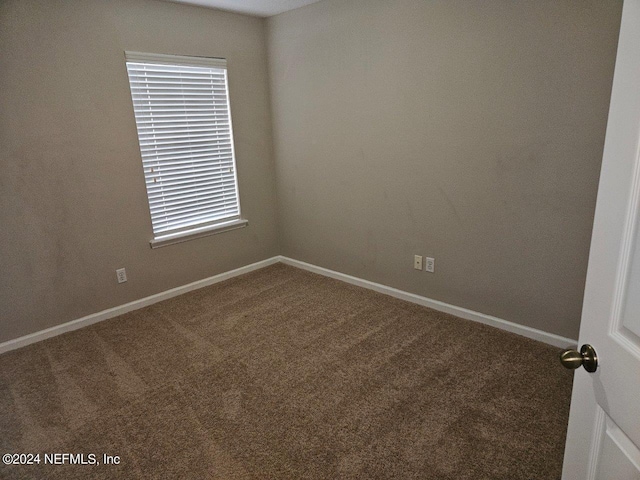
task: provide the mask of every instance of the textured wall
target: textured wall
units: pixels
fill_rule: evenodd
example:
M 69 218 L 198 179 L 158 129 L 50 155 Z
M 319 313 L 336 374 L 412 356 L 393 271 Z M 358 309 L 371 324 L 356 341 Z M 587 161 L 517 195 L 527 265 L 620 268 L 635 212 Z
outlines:
M 327 0 L 271 18 L 268 22 L 271 89 L 281 245 L 285 255 L 563 336 L 577 338 L 622 1 L 548 0 L 538 1 L 470 0 Z M 411 269 L 414 253 L 436 257 L 435 275 Z
M 278 253 L 264 20 L 164 2 L 140 0 L 89 1 L 83 0 L 11 0 L 0 3 L 0 273 L 0 342 L 273 256 Z M 250 223 L 247 228 L 153 250 L 148 246 L 152 233 L 124 57 L 124 50 L 190 55 L 227 57 L 242 211 Z M 130 281 L 117 285 L 115 268 L 126 266 Z

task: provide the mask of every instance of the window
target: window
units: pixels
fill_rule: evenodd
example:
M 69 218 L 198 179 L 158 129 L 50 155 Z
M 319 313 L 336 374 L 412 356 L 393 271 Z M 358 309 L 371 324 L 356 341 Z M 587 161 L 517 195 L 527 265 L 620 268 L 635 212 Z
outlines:
M 153 229 L 152 248 L 193 238 L 244 226 L 248 223 L 241 219 L 228 91 L 226 60 L 222 59 L 125 52 L 126 61 Z

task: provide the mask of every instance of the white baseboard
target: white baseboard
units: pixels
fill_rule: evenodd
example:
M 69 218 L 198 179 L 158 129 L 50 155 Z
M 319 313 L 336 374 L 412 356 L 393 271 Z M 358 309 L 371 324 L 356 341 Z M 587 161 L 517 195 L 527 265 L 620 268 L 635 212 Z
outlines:
M 286 257 L 280 255 L 279 262 L 289 265 L 365 288 L 397 298 L 427 307 L 465 319 L 488 325 L 561 348 L 577 346 L 577 340 L 564 337 L 481 313 L 425 297 L 359 278 Z
M 122 305 L 15 339 L 0 343 L 0 354 L 52 337 L 88 326 L 161 301 L 241 275 L 279 262 L 375 291 L 417 304 L 425 306 L 469 320 L 485 324 L 558 347 L 577 347 L 577 340 L 563 337 L 456 306 L 359 278 L 282 256 L 276 256 L 271 258 L 242 267 L 182 286 L 178 287 Z
M 137 300 L 78 319 L 5 342 L 0 344 L 0 354 L 68 332 L 82 328 L 147 306 L 201 288 L 277 263 L 281 260 L 277 256 L 197 281 Z

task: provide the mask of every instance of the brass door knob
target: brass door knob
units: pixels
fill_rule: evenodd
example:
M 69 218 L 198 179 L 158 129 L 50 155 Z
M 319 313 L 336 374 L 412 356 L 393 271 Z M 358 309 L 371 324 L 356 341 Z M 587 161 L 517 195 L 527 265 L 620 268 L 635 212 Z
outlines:
M 560 355 L 560 361 L 565 368 L 570 369 L 576 369 L 583 366 L 587 372 L 593 373 L 597 370 L 598 362 L 596 351 L 591 345 L 586 344 L 581 347 L 580 352 L 570 349 L 564 350 Z

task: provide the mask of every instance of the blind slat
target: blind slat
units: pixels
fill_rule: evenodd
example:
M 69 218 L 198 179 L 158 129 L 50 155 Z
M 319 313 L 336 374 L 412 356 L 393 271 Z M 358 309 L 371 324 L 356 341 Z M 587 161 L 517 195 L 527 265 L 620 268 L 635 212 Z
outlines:
M 198 148 L 206 146 L 217 148 L 224 148 L 222 147 L 230 148 L 230 143 L 228 139 L 223 139 L 223 141 L 219 141 L 211 136 L 213 138 L 208 138 L 178 139 L 166 141 L 154 141 L 142 139 L 139 139 L 140 147 L 145 151 L 156 149 L 159 150 L 165 150 L 173 148 L 179 148 L 184 145 L 191 144 L 198 147 Z
M 182 164 L 188 162 L 206 162 L 231 161 L 232 159 L 230 153 L 218 153 L 217 150 L 213 151 L 204 151 L 204 153 L 199 153 L 195 154 L 191 152 L 187 155 L 176 155 L 166 156 L 161 159 L 150 157 L 143 158 L 143 163 L 145 167 L 157 166 L 161 164 L 171 165 L 178 164 Z
M 199 211 L 189 215 L 183 216 L 167 216 L 167 218 L 157 217 L 157 223 L 164 232 L 185 225 L 196 225 L 200 223 L 207 222 L 221 218 L 228 215 L 237 215 L 238 211 L 237 206 L 214 209 L 210 212 L 205 212 Z
M 227 107 L 212 109 L 210 102 L 197 105 L 178 103 L 170 105 L 163 104 L 163 106 L 154 104 L 134 105 L 136 109 L 136 113 L 135 117 L 141 120 L 154 120 L 158 121 L 164 118 L 177 117 L 178 120 L 188 119 L 192 118 L 196 120 L 202 117 L 210 117 L 218 121 L 226 121 L 228 118 L 228 111 Z
M 158 231 L 159 235 L 155 239 L 162 239 L 170 236 L 173 238 L 179 238 L 181 233 L 185 232 L 188 233 L 200 231 L 210 226 L 214 226 L 218 224 L 226 224 L 240 219 L 239 212 L 234 215 L 230 215 L 222 217 L 222 218 L 207 222 L 200 222 L 194 225 L 190 225 L 184 226 L 180 228 L 174 228 L 167 232 L 162 232 Z
M 147 145 L 175 145 L 185 143 L 190 143 L 208 141 L 214 142 L 217 145 L 230 142 L 230 134 L 228 133 L 213 134 L 205 133 L 193 133 L 188 131 L 183 133 L 177 133 L 173 136 L 164 134 L 164 132 L 148 132 L 139 134 L 139 139 L 140 143 L 144 142 Z
M 191 118 L 185 116 L 176 116 L 179 118 L 169 119 L 155 119 L 147 120 L 140 118 L 137 123 L 139 123 L 141 128 L 147 128 L 152 127 L 161 128 L 165 128 L 173 126 L 180 127 L 192 125 L 195 126 L 213 126 L 220 128 L 228 129 L 228 124 L 222 120 L 224 120 L 224 116 L 220 115 L 210 116 Z
M 156 163 L 149 162 L 145 162 L 144 167 L 146 169 L 150 169 L 149 173 L 157 172 L 170 172 L 179 170 L 205 168 L 205 169 L 224 168 L 228 169 L 233 167 L 231 159 L 219 159 L 215 158 L 193 159 L 189 159 L 181 161 Z
M 191 92 L 202 92 L 207 95 L 222 96 L 226 98 L 226 89 L 215 86 L 211 83 L 205 82 L 192 83 L 182 82 L 151 82 L 140 80 L 131 83 L 131 88 L 134 94 L 139 95 L 143 95 L 143 93 L 138 92 L 138 90 L 148 92 L 152 96 L 164 90 L 172 92 L 177 90 Z
M 145 100 L 145 104 L 138 100 L 134 104 L 136 111 L 136 117 L 157 116 L 180 116 L 187 114 L 195 116 L 202 116 L 205 114 L 213 116 L 225 115 L 228 116 L 228 110 L 227 105 L 213 102 L 209 99 L 177 99 L 166 99 L 156 102 Z M 174 103 L 164 106 L 159 105 L 165 105 L 168 101 L 173 101 Z M 202 102 L 195 106 L 193 102 Z M 166 102 L 161 104 L 160 102 Z
M 152 176 L 148 176 L 146 182 L 152 190 L 155 189 L 164 189 L 183 185 L 187 182 L 194 186 L 199 184 L 200 182 L 212 180 L 218 180 L 223 181 L 232 179 L 234 173 L 217 173 L 215 174 L 195 174 L 180 176 L 168 176 L 163 179 L 162 177 L 156 178 Z
M 182 107 L 180 110 L 176 109 L 172 110 L 158 110 L 150 109 L 149 113 L 141 111 L 136 115 L 136 120 L 149 120 L 167 118 L 177 117 L 181 119 L 184 118 L 192 118 L 196 119 L 206 117 L 218 117 L 221 115 L 225 115 L 228 119 L 228 113 L 224 113 L 221 111 L 214 111 L 210 110 L 205 113 L 201 113 L 198 110 L 190 112 L 187 110 L 186 113 Z
M 235 206 L 236 200 L 235 195 L 229 195 L 225 198 L 223 198 L 216 201 L 199 203 L 194 202 L 189 208 L 177 208 L 173 210 L 167 209 L 163 209 L 156 213 L 157 217 L 163 221 L 167 222 L 171 220 L 176 221 L 181 221 L 198 216 L 207 215 L 222 211 L 232 211 L 236 208 Z
M 145 135 L 145 140 L 158 139 L 176 139 L 184 137 L 219 137 L 224 136 L 229 137 L 230 135 L 229 131 L 223 132 L 214 127 L 206 128 L 198 128 L 202 126 L 192 126 L 186 125 L 180 128 L 174 127 L 174 130 L 156 128 L 152 126 L 146 127 L 141 127 L 140 136 Z
M 194 208 L 191 212 L 163 213 L 155 215 L 155 220 L 159 223 L 163 223 L 166 225 L 192 221 L 196 218 L 202 218 L 202 221 L 210 221 L 223 212 L 237 214 L 237 199 L 231 197 L 226 204 L 223 203 L 213 206 L 206 205 L 201 208 Z
M 176 194 L 172 194 L 164 193 L 150 199 L 150 208 L 162 205 L 171 206 L 177 204 L 181 201 L 187 202 L 205 196 L 213 196 L 224 195 L 230 192 L 233 193 L 235 190 L 234 184 L 230 184 L 225 189 L 221 189 L 219 185 L 208 189 L 201 188 L 196 191 L 191 192 L 187 191 L 182 191 Z
M 197 192 L 205 188 L 210 186 L 221 189 L 230 185 L 235 185 L 233 179 L 228 179 L 205 181 L 195 184 L 183 184 L 175 186 L 165 186 L 159 187 L 152 185 L 147 185 L 148 195 L 149 199 L 157 199 L 163 196 L 176 195 L 184 193 L 192 193 Z
M 229 132 L 229 127 L 224 125 L 220 126 L 214 123 L 197 123 L 193 121 L 186 121 L 182 123 L 173 122 L 142 124 L 139 128 L 146 132 L 156 130 L 163 133 L 173 132 L 169 129 L 177 130 L 179 132 L 191 129 L 194 131 L 209 131 L 214 130 L 217 132 Z
M 182 73 L 177 73 L 167 72 L 157 73 L 150 70 L 141 70 L 133 68 L 128 69 L 130 79 L 133 79 L 134 82 L 138 82 L 140 78 L 149 79 L 149 81 L 154 81 L 154 79 L 160 79 L 163 81 L 171 82 L 178 79 L 189 81 L 193 80 L 198 82 L 209 81 L 224 83 L 224 74 L 208 74 L 210 73 L 200 74 L 196 72 Z
M 175 218 L 181 216 L 204 210 L 217 210 L 227 208 L 235 202 L 235 195 L 231 193 L 215 199 L 207 199 L 201 198 L 199 201 L 195 200 L 186 204 L 171 206 L 164 205 L 156 206 L 151 208 L 152 213 L 157 213 L 162 215 L 166 218 L 171 217 Z
M 160 148 L 154 153 L 142 154 L 142 159 L 151 158 L 154 156 L 159 157 L 163 156 L 164 157 L 176 154 L 183 154 L 189 152 L 198 153 L 212 151 L 216 152 L 218 154 L 225 154 L 229 155 L 231 152 L 231 148 L 227 147 L 222 149 L 220 148 L 208 146 L 207 145 L 198 147 L 186 145 L 175 145 L 177 146 Z
M 217 179 L 224 180 L 224 177 L 228 177 L 229 181 L 234 174 L 228 168 L 226 170 L 222 170 L 211 172 L 177 172 L 170 174 L 163 174 L 145 181 L 151 188 L 157 188 L 158 183 L 162 183 L 162 188 L 166 188 L 181 184 L 188 179 L 192 179 L 194 185 L 199 184 L 202 180 Z M 156 175 L 152 173 L 151 175 Z
M 159 208 L 167 208 L 180 205 L 190 204 L 202 198 L 211 199 L 215 199 L 222 198 L 226 196 L 231 196 L 234 192 L 233 187 L 226 190 L 222 190 L 218 189 L 214 192 L 210 191 L 201 190 L 196 193 L 187 194 L 183 194 L 179 197 L 172 197 L 166 196 L 156 200 L 150 201 L 150 209 Z
M 130 83 L 137 85 L 195 85 L 212 84 L 217 88 L 224 90 L 224 76 L 222 75 L 215 77 L 210 76 L 204 77 L 187 78 L 186 76 L 164 76 L 160 75 L 154 76 L 142 71 L 129 70 Z
M 199 163 L 201 164 L 174 166 L 170 167 L 166 166 L 156 167 L 151 167 L 148 173 L 150 175 L 156 175 L 163 178 L 168 176 L 201 173 L 207 172 L 214 173 L 221 172 L 226 173 L 232 171 L 232 166 L 228 163 L 224 164 L 217 163 L 213 164 L 205 163 Z

